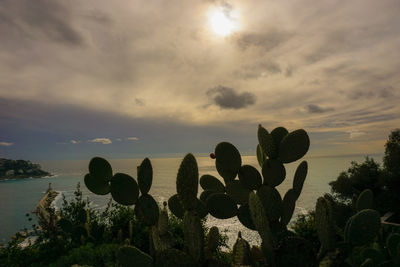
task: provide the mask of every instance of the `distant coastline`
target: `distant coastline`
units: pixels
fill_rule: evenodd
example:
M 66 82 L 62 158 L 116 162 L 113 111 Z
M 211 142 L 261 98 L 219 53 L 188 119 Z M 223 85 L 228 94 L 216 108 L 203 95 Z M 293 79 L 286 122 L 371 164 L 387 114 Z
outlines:
M 0 158 L 0 180 L 14 179 L 33 178 L 40 178 L 48 176 L 52 176 L 52 174 L 46 171 L 42 170 L 40 165 L 33 163 L 29 161 L 21 160 L 15 160 Z

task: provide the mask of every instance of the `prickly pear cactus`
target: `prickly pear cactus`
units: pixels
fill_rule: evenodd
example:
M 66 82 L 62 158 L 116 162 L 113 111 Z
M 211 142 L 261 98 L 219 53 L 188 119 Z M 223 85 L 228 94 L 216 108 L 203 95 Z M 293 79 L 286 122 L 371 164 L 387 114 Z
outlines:
M 191 210 L 195 209 L 196 205 L 196 201 L 198 190 L 199 177 L 198 176 L 198 168 L 197 163 L 195 157 L 191 154 L 187 154 L 184 158 L 179 168 L 176 183 L 177 192 L 180 200 L 181 200 L 183 205 L 186 210 Z
M 386 241 L 386 245 L 388 249 L 390 256 L 393 262 L 394 263 L 399 266 L 400 266 L 400 234 L 396 233 L 393 233 L 388 237 Z
M 308 150 L 310 145 L 310 141 L 308 135 L 304 129 L 300 129 L 289 133 L 283 138 L 280 144 L 279 151 L 279 158 L 282 163 L 288 163 L 293 162 L 301 158 L 306 154 Z
M 110 182 L 113 175 L 111 166 L 108 161 L 104 159 L 99 157 L 94 157 L 96 158 L 92 158 L 89 164 L 89 173 L 85 175 L 84 182 L 87 188 L 92 192 L 98 195 L 107 195 L 110 191 Z
M 262 128 L 261 123 L 258 127 L 258 139 L 261 149 L 265 154 L 269 158 L 273 159 L 277 158 L 277 149 L 274 143 L 274 141 L 272 136 L 263 126 Z
M 349 243 L 354 246 L 358 246 L 366 244 L 374 240 L 378 233 L 380 229 L 381 224 L 380 217 L 379 213 L 375 210 L 369 209 L 365 209 L 352 216 L 349 220 L 349 224 L 346 224 L 345 235 L 345 241 Z
M 361 192 L 358 198 L 356 203 L 356 207 L 357 211 L 360 211 L 366 209 L 373 209 L 374 203 L 374 198 L 372 190 L 368 189 L 365 189 L 365 190 Z
M 138 183 L 140 190 L 141 194 L 147 194 L 151 188 L 153 176 L 153 171 L 151 163 L 149 159 L 145 158 L 142 162 L 140 166 L 138 168 Z
M 207 198 L 207 208 L 209 213 L 216 218 L 221 219 L 227 219 L 233 217 L 237 215 L 237 207 L 235 201 L 229 195 L 220 193 L 216 193 L 211 195 Z
M 203 232 L 199 216 L 197 214 L 195 211 L 186 211 L 184 215 L 183 222 L 184 239 L 185 247 L 189 255 L 197 262 L 201 262 L 203 259 L 204 239 Z
M 325 255 L 325 253 L 333 250 L 335 245 L 335 229 L 331 203 L 323 197 L 319 197 L 317 201 L 315 212 L 315 220 L 318 237 L 321 243 L 321 247 L 318 258 L 322 259 Z
M 216 164 L 216 168 L 218 172 L 223 178 L 226 184 L 228 184 L 233 181 L 238 173 L 241 166 L 241 162 L 242 162 L 240 154 L 236 147 L 231 144 L 227 142 L 222 142 L 217 145 L 215 149 Z
M 240 182 L 242 186 L 250 190 L 257 190 L 262 184 L 262 178 L 260 174 L 257 169 L 252 166 L 248 165 L 243 165 L 239 170 L 238 176 Z
M 217 252 L 218 247 L 219 245 L 219 241 L 220 237 L 218 227 L 214 226 L 210 228 L 206 238 L 205 249 L 205 255 L 207 259 L 211 259 Z
M 248 242 L 242 238 L 241 233 L 240 231 L 239 231 L 237 239 L 233 247 L 233 262 L 234 266 L 238 266 L 249 265 L 251 264 L 251 257 L 250 246 Z

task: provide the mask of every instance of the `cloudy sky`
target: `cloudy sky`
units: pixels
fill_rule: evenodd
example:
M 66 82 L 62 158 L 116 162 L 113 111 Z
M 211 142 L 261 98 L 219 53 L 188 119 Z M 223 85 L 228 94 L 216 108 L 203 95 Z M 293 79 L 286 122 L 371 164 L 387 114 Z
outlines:
M 253 153 L 257 141 L 256 132 L 259 122 L 269 130 L 282 125 L 291 130 L 303 128 L 310 132 L 312 156 L 383 153 L 385 140 L 392 129 L 400 126 L 400 15 L 400 2 L 396 0 L 319 0 L 252 0 L 248 1 L 116 0 L 0 0 L 0 157 L 42 159 L 85 159 L 93 155 L 102 155 L 113 158 L 173 155 L 183 156 L 186 152 L 205 153 L 212 151 L 217 143 L 224 140 L 234 143 L 245 154 Z

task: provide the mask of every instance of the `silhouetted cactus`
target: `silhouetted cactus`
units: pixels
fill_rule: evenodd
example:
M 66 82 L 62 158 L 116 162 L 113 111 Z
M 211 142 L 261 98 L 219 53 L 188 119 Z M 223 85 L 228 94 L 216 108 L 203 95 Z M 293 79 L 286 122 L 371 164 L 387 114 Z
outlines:
M 236 147 L 231 144 L 227 142 L 222 142 L 217 145 L 215 149 L 216 163 L 216 168 L 219 174 L 221 175 L 225 182 L 225 184 L 229 184 L 230 182 L 234 180 L 238 173 L 241 166 L 241 157 L 239 152 Z
M 242 186 L 250 190 L 257 190 L 262 184 L 262 178 L 260 174 L 257 169 L 252 166 L 248 165 L 243 165 L 239 170 L 238 176 Z
M 207 259 L 214 258 L 212 257 L 216 254 L 219 243 L 220 236 L 219 232 L 218 227 L 214 226 L 210 228 L 207 235 L 205 245 L 205 254 Z
M 366 209 L 373 209 L 374 205 L 374 198 L 372 190 L 368 189 L 366 189 L 362 192 L 361 192 L 356 202 L 356 207 L 357 211 L 360 211 Z
M 151 163 L 149 159 L 145 158 L 142 162 L 140 166 L 138 168 L 138 183 L 140 190 L 141 194 L 147 194 L 151 188 L 153 176 L 153 171 Z
M 319 259 L 322 259 L 325 255 L 325 253 L 334 249 L 335 243 L 335 228 L 332 208 L 331 204 L 328 200 L 323 197 L 319 197 L 317 201 L 315 212 L 315 218 L 316 228 L 319 239 L 321 243 L 321 246 L 319 254 Z
M 216 192 L 221 192 L 222 194 L 225 190 L 225 187 L 220 180 L 219 180 L 215 177 L 211 175 L 202 175 L 200 179 L 200 184 L 203 189 L 204 190 L 208 190 Z
M 232 253 L 234 266 L 238 266 L 249 265 L 251 264 L 251 255 L 250 246 L 248 242 L 242 238 L 241 233 L 239 231 L 237 239 L 233 247 L 233 251 Z
M 400 234 L 396 233 L 393 233 L 388 237 L 386 241 L 386 245 L 388 249 L 390 256 L 394 264 L 399 265 L 400 265 Z
M 203 202 L 197 198 L 199 180 L 198 177 L 198 166 L 195 157 L 191 154 L 187 154 L 184 158 L 179 168 L 176 183 L 177 193 L 179 194 L 173 196 L 168 200 L 169 208 L 177 217 L 181 216 L 183 211 L 183 222 L 184 240 L 185 248 L 189 255 L 198 263 L 203 262 L 204 248 L 204 235 L 200 220 L 200 218 L 206 216 L 208 212 Z
M 279 150 L 279 158 L 282 163 L 288 163 L 293 162 L 301 158 L 306 154 L 308 150 L 310 145 L 310 141 L 308 135 L 304 129 L 300 129 L 289 133 L 284 137 L 280 143 Z
M 249 165 L 241 166 L 241 159 L 239 151 L 231 144 L 227 142 L 218 143 L 215 150 L 216 160 L 216 169 L 225 181 L 224 191 L 217 177 L 204 176 L 204 191 L 201 195 L 201 199 L 206 200 L 208 210 L 211 215 L 220 219 L 230 218 L 236 215 L 241 223 L 248 228 L 258 231 L 263 241 L 262 247 L 269 264 L 274 261 L 274 251 L 279 240 L 287 235 L 287 225 L 291 220 L 295 207 L 296 202 L 301 192 L 308 169 L 307 162 L 303 161 L 297 168 L 293 182 L 293 188 L 288 190 L 283 199 L 275 187 L 281 184 L 286 179 L 286 170 L 283 163 L 289 163 L 298 160 L 307 153 L 310 144 L 308 134 L 302 129 L 290 133 L 283 127 L 276 128 L 270 133 L 259 124 L 257 135 L 259 142 L 257 149 L 257 157 L 259 164 L 262 168 L 262 176 L 257 169 Z M 218 185 L 218 191 L 217 186 L 211 187 L 211 180 Z
M 378 212 L 374 210 L 370 209 L 365 209 L 352 216 L 349 220 L 349 224 L 346 225 L 346 231 L 345 241 L 349 242 L 352 245 L 357 246 L 365 244 L 372 241 L 377 235 L 380 228 L 380 216 Z
M 233 217 L 237 215 L 237 207 L 235 201 L 229 195 L 221 193 L 214 193 L 216 194 L 211 194 L 207 199 L 207 204 L 208 212 L 213 216 L 219 219 L 227 219 Z

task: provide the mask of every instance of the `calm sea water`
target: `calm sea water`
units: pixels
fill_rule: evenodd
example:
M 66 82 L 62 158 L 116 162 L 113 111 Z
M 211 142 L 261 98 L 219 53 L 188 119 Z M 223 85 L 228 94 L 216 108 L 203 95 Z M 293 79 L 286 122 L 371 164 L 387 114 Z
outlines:
M 97 196 L 88 191 L 84 185 L 83 180 L 84 174 L 88 172 L 87 168 L 89 161 L 48 161 L 40 162 L 44 170 L 49 171 L 55 175 L 54 177 L 34 179 L 30 178 L 15 180 L 0 181 L 0 243 L 6 243 L 14 233 L 24 228 L 31 228 L 32 222 L 28 221 L 25 215 L 33 210 L 38 202 L 43 196 L 50 182 L 53 188 L 65 195 L 67 199 L 73 198 L 73 193 L 78 183 L 81 183 L 81 188 L 85 197 L 88 196 L 94 207 L 103 208 L 109 200 L 109 196 Z M 328 183 L 336 178 L 340 172 L 347 169 L 352 161 L 363 162 L 363 157 L 340 157 L 336 158 L 308 158 L 309 170 L 301 195 L 297 203 L 295 214 L 303 213 L 315 206 L 316 199 L 323 194 L 330 191 Z M 176 193 L 176 175 L 182 158 L 156 158 L 151 159 L 154 173 L 153 183 L 150 192 L 160 203 Z M 219 220 L 209 216 L 208 225 L 217 225 L 222 232 L 225 228 L 231 244 L 235 241 L 238 230 L 242 232 L 247 239 L 254 242 L 258 240 L 258 234 L 243 227 L 237 219 Z M 136 167 L 140 164 L 142 159 L 117 159 L 110 161 L 114 172 L 124 172 L 136 178 Z M 200 175 L 209 174 L 219 177 L 215 167 L 215 161 L 207 157 L 197 157 Z M 287 178 L 278 188 L 282 196 L 291 187 L 294 172 L 300 161 L 286 165 Z M 249 164 L 258 168 L 256 157 L 250 156 L 243 156 L 243 164 Z M 60 207 L 62 202 L 61 193 L 55 202 L 55 206 Z

